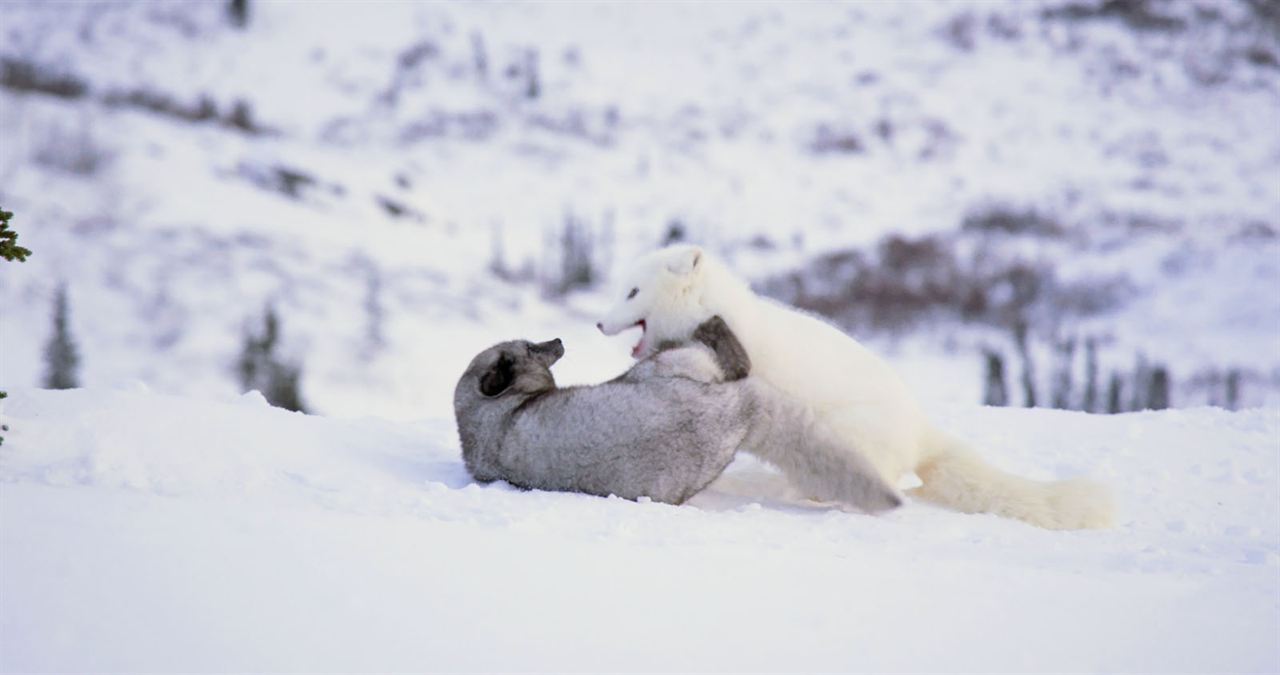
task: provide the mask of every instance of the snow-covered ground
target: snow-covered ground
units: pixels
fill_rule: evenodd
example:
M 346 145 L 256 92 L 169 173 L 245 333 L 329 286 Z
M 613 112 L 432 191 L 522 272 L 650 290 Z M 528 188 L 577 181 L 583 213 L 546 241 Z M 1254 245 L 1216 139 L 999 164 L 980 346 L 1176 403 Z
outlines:
M 682 507 L 475 484 L 465 475 L 450 420 L 405 423 L 314 417 L 269 408 L 257 395 L 213 401 L 156 394 L 139 385 L 125 390 L 17 391 L 4 403 L 0 421 L 11 427 L 0 453 L 0 670 L 7 672 L 771 671 L 1062 672 L 1275 672 L 1280 666 L 1280 413 L 1202 409 L 1108 416 L 968 407 L 939 411 L 943 423 L 982 446 L 1001 465 L 1039 478 L 1090 474 L 1112 485 L 1120 503 L 1119 527 L 1105 532 L 1050 532 L 994 517 L 962 515 L 912 503 L 882 518 L 807 505 L 793 497 L 776 473 L 741 459 L 713 486 Z
M 248 27 L 231 27 L 222 1 L 104 2 L 0 1 L 0 201 L 33 257 L 0 270 L 0 422 L 10 426 L 0 450 L 0 672 L 543 670 L 1277 672 L 1280 668 L 1280 187 L 1280 28 L 1266 3 L 1201 0 L 1120 3 L 1095 0 L 796 3 L 252 2 Z M 1061 333 L 1036 335 L 1041 385 L 1053 376 L 1049 339 L 1098 337 L 1103 369 L 1130 368 L 1139 353 L 1172 369 L 1175 411 L 1114 416 L 980 408 L 982 344 L 1009 350 L 1006 332 L 943 317 L 891 334 L 863 324 L 850 329 L 889 358 L 943 426 L 972 440 L 1005 468 L 1041 479 L 1088 473 L 1116 489 L 1121 525 L 1107 532 L 1050 533 L 996 518 L 948 513 L 914 503 L 881 519 L 805 505 L 766 467 L 744 460 L 683 508 L 472 484 L 459 459 L 450 405 L 453 384 L 472 355 L 500 339 L 562 337 L 568 353 L 555 369 L 561 383 L 602 381 L 626 368 L 632 335 L 606 339 L 593 328 L 616 266 L 662 242 L 674 222 L 757 284 L 814 268 L 824 256 L 871 254 L 886 237 L 939 237 L 968 259 L 1051 267 L 1062 281 L 1115 281 L 1123 300 L 1083 317 L 1049 308 Z M 315 416 L 291 415 L 243 392 L 233 368 L 247 327 L 269 303 L 280 313 L 287 355 L 302 365 L 302 396 Z M 39 391 L 53 290 L 65 283 L 85 390 Z M 548 291 L 558 280 L 567 219 L 589 232 L 597 283 L 563 296 Z M 965 218 L 990 207 L 1035 213 L 1050 233 L 964 232 Z M 1209 400 L 1196 377 L 1243 372 L 1242 413 L 1195 407 Z

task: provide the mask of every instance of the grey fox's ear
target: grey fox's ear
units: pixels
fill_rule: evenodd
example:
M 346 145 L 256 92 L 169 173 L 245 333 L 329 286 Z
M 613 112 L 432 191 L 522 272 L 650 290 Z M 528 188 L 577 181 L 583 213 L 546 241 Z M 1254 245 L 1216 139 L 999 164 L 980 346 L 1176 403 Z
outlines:
M 480 390 L 483 395 L 492 397 L 500 394 L 510 387 L 514 379 L 514 361 L 504 353 L 491 369 L 483 374 L 480 378 Z
M 686 276 L 698 270 L 702 262 L 703 252 L 701 248 L 696 246 L 690 246 L 678 252 L 667 264 L 667 270 L 678 276 Z

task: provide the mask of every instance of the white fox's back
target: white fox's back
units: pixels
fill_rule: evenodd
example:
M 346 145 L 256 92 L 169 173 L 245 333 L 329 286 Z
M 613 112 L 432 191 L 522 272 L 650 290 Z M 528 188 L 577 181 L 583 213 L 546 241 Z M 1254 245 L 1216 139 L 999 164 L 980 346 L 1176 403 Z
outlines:
M 856 445 L 887 481 L 893 483 L 916 464 L 919 436 L 927 423 L 912 394 L 887 362 L 834 326 L 815 316 L 752 293 L 748 288 L 733 288 L 731 273 L 714 261 L 705 271 L 702 303 L 708 313 L 722 316 L 745 347 L 752 361 L 751 373 L 807 405 L 819 419 Z

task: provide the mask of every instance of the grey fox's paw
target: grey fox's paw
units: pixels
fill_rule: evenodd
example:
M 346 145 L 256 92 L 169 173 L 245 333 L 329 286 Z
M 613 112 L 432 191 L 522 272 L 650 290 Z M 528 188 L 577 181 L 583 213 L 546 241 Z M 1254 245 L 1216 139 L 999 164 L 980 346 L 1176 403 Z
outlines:
M 743 379 L 749 375 L 751 363 L 745 349 L 723 319 L 717 315 L 703 322 L 694 332 L 693 339 L 706 345 L 715 352 L 717 364 L 723 372 L 726 381 L 733 381 Z
M 725 321 L 719 315 L 715 315 L 701 323 L 696 329 L 693 335 L 693 339 L 711 345 L 716 341 L 726 336 L 731 336 L 732 332 Z

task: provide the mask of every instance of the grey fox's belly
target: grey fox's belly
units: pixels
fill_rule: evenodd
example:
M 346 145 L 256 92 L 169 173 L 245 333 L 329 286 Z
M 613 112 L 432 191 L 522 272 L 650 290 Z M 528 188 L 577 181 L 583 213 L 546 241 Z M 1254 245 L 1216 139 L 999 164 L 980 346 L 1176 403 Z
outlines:
M 531 486 L 629 497 L 649 496 L 658 500 L 678 503 L 706 485 L 729 463 L 751 420 L 734 385 L 704 385 L 688 381 L 674 382 L 664 379 L 649 386 L 604 387 L 582 392 L 564 405 L 524 417 L 506 440 L 504 469 Z

